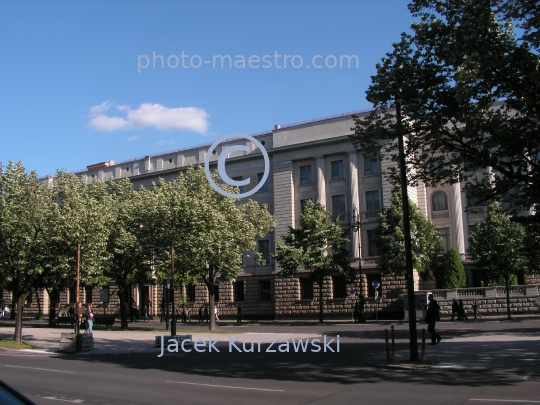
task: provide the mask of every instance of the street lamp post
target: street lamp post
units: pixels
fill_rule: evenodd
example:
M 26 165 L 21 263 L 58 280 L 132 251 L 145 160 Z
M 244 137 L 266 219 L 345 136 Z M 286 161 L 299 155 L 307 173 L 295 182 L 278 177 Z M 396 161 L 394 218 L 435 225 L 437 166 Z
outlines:
M 410 361 L 418 361 L 417 329 L 416 328 L 416 313 L 414 287 L 414 279 L 412 253 L 412 245 L 410 229 L 410 212 L 407 185 L 406 166 L 404 146 L 404 137 L 402 127 L 401 105 L 399 96 L 395 93 L 394 97 L 395 103 L 396 119 L 395 130 L 398 140 L 398 155 L 400 171 L 400 177 L 402 200 L 403 229 L 404 233 L 406 268 L 406 275 L 407 295 L 409 311 L 409 315 Z M 374 103 L 376 100 L 366 97 L 367 101 Z
M 405 247 L 406 269 L 407 295 L 408 299 L 409 315 L 410 347 L 410 357 L 411 361 L 418 361 L 417 333 L 416 324 L 416 313 L 414 287 L 413 260 L 412 259 L 412 245 L 410 227 L 410 215 L 406 171 L 406 165 L 404 147 L 404 140 L 402 128 L 401 105 L 396 97 L 395 109 L 396 107 L 396 128 L 398 137 L 399 160 L 402 198 Z
M 358 266 L 360 282 L 360 300 L 364 300 L 362 277 L 361 256 L 361 219 L 359 210 L 353 205 L 353 221 L 351 226 L 353 230 L 353 232 L 357 233 L 358 237 Z M 365 323 L 365 315 L 362 307 L 359 316 L 359 323 Z

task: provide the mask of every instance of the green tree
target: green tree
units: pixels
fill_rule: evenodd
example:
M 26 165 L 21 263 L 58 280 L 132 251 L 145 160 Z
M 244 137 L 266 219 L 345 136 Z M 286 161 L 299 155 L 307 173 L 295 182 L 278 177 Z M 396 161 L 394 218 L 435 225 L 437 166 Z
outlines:
M 128 325 L 128 309 L 131 303 L 131 290 L 133 285 L 147 285 L 153 283 L 152 274 L 152 258 L 142 244 L 144 240 L 143 232 L 147 230 L 143 228 L 141 216 L 147 207 L 143 207 L 139 192 L 133 190 L 131 182 L 127 179 L 116 181 L 112 179 L 107 182 L 108 191 L 112 198 L 111 200 L 114 219 L 109 235 L 107 247 L 110 258 L 105 269 L 104 275 L 118 287 L 118 294 L 120 301 L 121 329 L 126 329 Z
M 81 257 L 80 286 L 90 286 L 107 284 L 108 278 L 103 274 L 111 254 L 107 250 L 107 244 L 114 219 L 111 196 L 105 183 L 97 180 L 88 185 L 81 179 L 72 173 L 62 170 L 57 173 L 50 190 L 54 197 L 55 203 L 52 212 L 51 226 L 46 241 L 46 253 L 42 258 L 42 264 L 47 270 L 43 272 L 39 285 L 47 289 L 50 298 L 49 321 L 53 320 L 55 316 L 55 307 L 60 291 L 76 285 L 76 263 L 77 245 L 81 244 Z
M 509 295 L 509 287 L 517 277 L 527 270 L 527 260 L 524 247 L 524 239 L 525 235 L 523 226 L 512 221 L 508 215 L 503 212 L 497 203 L 491 203 L 488 207 L 487 217 L 484 223 L 478 221 L 470 237 L 470 247 L 468 253 L 470 259 L 475 261 L 478 272 L 486 283 L 499 283 L 503 281 L 506 293 L 508 319 L 511 319 Z
M 143 202 L 144 212 L 141 216 L 146 247 L 152 249 L 156 268 L 156 273 L 161 280 L 165 279 L 170 272 L 169 268 L 171 246 L 174 252 L 175 271 L 174 281 L 180 284 L 194 282 L 201 278 L 209 290 L 209 312 L 213 315 L 215 291 L 220 283 L 234 281 L 241 270 L 242 257 L 245 251 L 254 251 L 256 237 L 262 237 L 273 230 L 274 220 L 267 207 L 251 200 L 239 205 L 236 200 L 222 195 L 211 187 L 206 177 L 204 169 L 189 167 L 187 171 L 172 182 L 160 181 L 147 191 L 141 191 Z M 215 330 L 215 318 L 210 316 L 210 330 Z M 235 188 L 227 187 L 228 192 L 235 192 Z
M 16 342 L 22 342 L 22 320 L 25 300 L 32 290 L 36 281 L 44 270 L 41 264 L 44 252 L 45 241 L 51 225 L 51 216 L 54 209 L 53 194 L 38 180 L 35 172 L 26 173 L 22 163 L 14 163 L 10 161 L 6 167 L 0 166 L 0 273 L 3 279 L 3 284 L 7 290 L 11 291 L 17 305 L 14 338 Z
M 391 206 L 384 208 L 378 219 L 378 226 L 376 236 L 376 244 L 379 255 L 378 269 L 384 274 L 406 275 L 405 242 L 403 228 L 403 220 L 401 191 L 399 187 L 394 187 L 392 195 Z M 425 218 L 414 203 L 409 200 L 410 210 L 410 224 L 412 244 L 412 250 L 413 268 L 417 270 L 422 278 L 429 278 L 434 270 L 435 258 L 441 247 L 442 240 L 433 222 Z
M 301 224 L 295 227 L 289 227 L 288 233 L 282 237 L 283 241 L 276 241 L 276 252 L 275 259 L 282 269 L 280 273 L 282 276 L 289 277 L 295 274 L 301 269 L 305 269 L 311 273 L 311 279 L 319 285 L 319 323 L 323 322 L 324 313 L 323 304 L 323 283 L 325 278 L 334 274 L 344 274 L 349 281 L 353 281 L 356 275 L 355 271 L 349 266 L 349 258 L 350 254 L 345 247 L 349 241 L 346 236 L 348 230 L 343 230 L 340 225 L 339 219 L 331 223 L 329 218 L 330 214 L 319 201 L 315 203 L 308 201 L 301 215 Z
M 442 256 L 436 266 L 435 265 L 434 274 L 439 288 L 446 289 L 454 289 L 466 287 L 466 276 L 463 264 L 459 253 L 455 248 L 450 248 L 447 253 Z
M 376 109 L 364 118 L 356 117 L 355 133 L 350 137 L 355 146 L 371 153 L 381 152 L 384 159 L 394 159 L 397 146 L 394 142 L 396 125 L 394 107 L 400 107 L 403 115 L 403 133 L 408 134 L 406 149 L 408 164 L 415 169 L 409 173 L 410 181 L 422 180 L 429 185 L 451 183 L 461 180 L 466 182 L 469 194 L 483 201 L 499 200 L 505 195 L 514 205 L 529 207 L 540 203 L 540 109 L 537 95 L 540 82 L 538 29 L 540 25 L 539 10 L 535 2 L 512 0 L 414 0 L 408 8 L 420 21 L 412 25 L 413 35 L 404 34 L 378 66 L 367 94 Z M 485 175 L 487 168 L 493 168 L 492 176 Z

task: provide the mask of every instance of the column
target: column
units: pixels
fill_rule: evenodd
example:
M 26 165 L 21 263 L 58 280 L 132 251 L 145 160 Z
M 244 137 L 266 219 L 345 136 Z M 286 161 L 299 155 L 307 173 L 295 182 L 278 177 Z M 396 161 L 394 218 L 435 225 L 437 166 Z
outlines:
M 358 183 L 358 155 L 356 151 L 348 153 L 349 171 L 349 190 L 351 198 L 351 207 L 350 205 L 349 210 L 353 223 L 356 219 L 352 217 L 353 213 L 353 205 L 358 211 L 359 215 L 361 215 L 360 208 L 359 196 Z M 357 232 L 352 232 L 351 239 L 351 249 L 352 257 L 361 257 L 361 253 L 358 248 L 361 234 L 361 229 Z
M 326 206 L 326 193 L 325 188 L 324 165 L 324 156 L 316 156 L 316 167 L 317 189 L 318 194 L 317 198 L 323 206 Z
M 290 226 L 294 226 L 295 222 L 294 186 L 293 177 L 293 166 L 292 161 L 284 161 L 282 162 L 275 162 L 273 165 L 274 202 L 274 207 L 275 219 L 277 224 L 274 234 L 275 240 L 281 240 L 281 237 L 287 233 Z
M 465 253 L 463 222 L 462 205 L 460 183 L 454 183 L 452 186 L 452 192 L 453 202 L 452 206 L 453 212 L 453 218 L 454 244 L 457 251 L 461 254 Z

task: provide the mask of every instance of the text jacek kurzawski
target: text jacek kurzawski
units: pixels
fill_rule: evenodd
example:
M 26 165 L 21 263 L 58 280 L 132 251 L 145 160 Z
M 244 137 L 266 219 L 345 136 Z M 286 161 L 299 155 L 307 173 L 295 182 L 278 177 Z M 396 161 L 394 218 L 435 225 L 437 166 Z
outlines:
M 283 353 L 294 352 L 299 353 L 336 352 L 340 351 L 340 337 L 338 334 L 335 338 L 328 338 L 324 334 L 322 341 L 320 338 L 290 339 L 273 339 L 267 338 L 247 341 L 243 339 L 239 341 L 240 335 L 235 336 L 229 335 L 228 340 L 228 352 L 249 353 L 258 352 L 275 353 L 279 352 Z M 193 342 L 189 339 L 182 340 L 180 343 L 175 339 L 170 339 L 166 340 L 165 336 L 161 334 L 161 354 L 157 357 L 162 357 L 165 351 L 172 353 L 177 353 L 180 351 L 187 353 L 194 351 L 199 352 L 214 352 L 219 353 L 226 350 L 221 345 L 221 351 L 216 347 L 216 343 L 224 341 L 214 340 L 210 334 L 208 340 L 198 339 Z M 261 348 L 261 344 L 269 346 L 265 348 Z M 165 348 L 165 342 L 167 342 L 167 346 Z

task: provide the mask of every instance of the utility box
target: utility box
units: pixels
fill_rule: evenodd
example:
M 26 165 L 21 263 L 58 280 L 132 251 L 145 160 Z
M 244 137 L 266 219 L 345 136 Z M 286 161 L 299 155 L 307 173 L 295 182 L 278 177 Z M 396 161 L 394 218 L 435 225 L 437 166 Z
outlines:
M 415 297 L 416 319 L 422 321 L 423 321 L 427 313 L 427 297 L 429 293 L 421 292 L 415 292 Z M 409 320 L 409 311 L 408 296 L 406 293 L 404 296 L 404 319 Z

